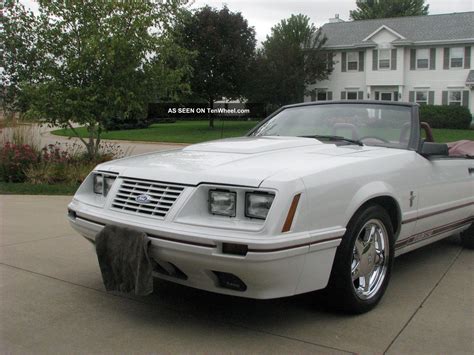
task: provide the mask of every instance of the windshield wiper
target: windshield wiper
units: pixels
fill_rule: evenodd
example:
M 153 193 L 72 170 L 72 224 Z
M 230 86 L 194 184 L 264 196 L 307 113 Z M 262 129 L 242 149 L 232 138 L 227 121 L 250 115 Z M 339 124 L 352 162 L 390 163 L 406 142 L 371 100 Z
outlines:
M 311 135 L 309 136 L 298 136 L 300 137 L 309 138 L 322 139 L 326 139 L 330 141 L 343 141 L 347 142 L 361 146 L 365 146 L 364 145 L 360 140 L 355 140 L 347 138 L 342 136 L 324 135 Z

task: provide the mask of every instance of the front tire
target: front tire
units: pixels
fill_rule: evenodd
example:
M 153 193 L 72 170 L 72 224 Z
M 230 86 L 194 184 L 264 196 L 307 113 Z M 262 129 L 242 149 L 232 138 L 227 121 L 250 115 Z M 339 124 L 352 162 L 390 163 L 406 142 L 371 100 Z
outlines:
M 460 234 L 461 238 L 461 242 L 463 246 L 464 247 L 468 249 L 474 249 L 474 224 L 472 224 L 468 229 L 464 231 Z
M 337 309 L 356 314 L 364 313 L 375 307 L 382 297 L 388 285 L 394 260 L 394 235 L 391 221 L 385 209 L 378 205 L 372 204 L 357 212 L 349 223 L 347 230 L 336 253 L 335 259 L 328 286 L 329 300 L 332 306 Z

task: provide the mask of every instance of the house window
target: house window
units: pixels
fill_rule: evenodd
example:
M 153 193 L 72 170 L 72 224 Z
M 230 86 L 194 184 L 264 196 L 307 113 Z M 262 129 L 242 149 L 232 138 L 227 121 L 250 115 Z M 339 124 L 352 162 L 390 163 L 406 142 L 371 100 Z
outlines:
M 357 71 L 358 69 L 358 65 L 359 53 L 357 52 L 348 52 L 347 55 L 347 70 L 350 71 Z
M 357 100 L 358 96 L 358 92 L 356 91 L 347 91 L 347 99 L 350 100 Z
M 390 69 L 391 50 L 389 49 L 382 49 L 384 50 L 379 50 L 379 69 Z
M 458 90 L 456 91 L 449 91 L 448 96 L 448 105 L 459 106 L 463 105 L 462 104 L 462 92 Z
M 415 99 L 416 103 L 421 104 L 419 105 L 424 105 L 428 104 L 428 91 L 416 91 L 415 94 Z
M 450 67 L 453 68 L 461 68 L 463 67 L 464 55 L 464 48 L 460 47 L 450 48 Z
M 416 52 L 416 59 L 417 69 L 428 69 L 429 67 L 429 59 L 430 53 L 429 49 L 418 49 Z
M 327 91 L 318 91 L 317 94 L 317 101 L 326 101 L 327 99 Z

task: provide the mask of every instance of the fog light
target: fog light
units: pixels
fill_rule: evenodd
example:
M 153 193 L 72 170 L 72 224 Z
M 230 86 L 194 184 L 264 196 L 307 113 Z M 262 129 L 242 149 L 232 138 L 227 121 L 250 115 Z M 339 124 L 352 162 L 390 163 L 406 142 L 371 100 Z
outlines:
M 240 291 L 242 292 L 247 290 L 247 286 L 246 285 L 240 278 L 233 274 L 224 272 L 217 271 L 213 271 L 213 272 L 216 276 L 218 280 L 218 283 L 220 287 L 236 291 Z

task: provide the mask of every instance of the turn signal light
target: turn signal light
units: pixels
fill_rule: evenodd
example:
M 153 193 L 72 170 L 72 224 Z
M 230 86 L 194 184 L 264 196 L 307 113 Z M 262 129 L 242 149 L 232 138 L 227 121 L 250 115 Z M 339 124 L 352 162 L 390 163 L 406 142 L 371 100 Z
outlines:
M 283 226 L 282 232 L 286 232 L 290 231 L 293 221 L 297 209 L 301 194 L 298 194 L 294 196 L 294 197 L 287 215 L 287 217 Z

